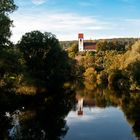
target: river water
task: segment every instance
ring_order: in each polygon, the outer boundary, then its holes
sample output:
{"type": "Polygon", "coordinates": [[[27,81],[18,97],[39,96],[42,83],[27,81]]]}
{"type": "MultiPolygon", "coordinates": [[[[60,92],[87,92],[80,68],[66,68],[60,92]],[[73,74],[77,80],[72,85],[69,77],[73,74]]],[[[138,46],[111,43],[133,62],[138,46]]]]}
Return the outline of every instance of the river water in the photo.
{"type": "Polygon", "coordinates": [[[10,140],[57,140],[140,140],[140,93],[126,93],[116,92],[108,90],[102,91],[103,90],[89,91],[81,90],[74,93],[74,94],[66,92],[65,93],[49,97],[46,98],[43,103],[32,106],[23,106],[11,111],[6,110],[0,112],[0,139],[3,140],[7,139],[10,140]]]}
{"type": "Polygon", "coordinates": [[[66,119],[69,127],[69,131],[64,140],[135,140],[135,136],[132,132],[131,127],[127,122],[127,121],[123,113],[119,107],[108,107],[103,109],[98,107],[84,107],[83,110],[83,116],[78,116],[75,111],[71,111],[67,117],[66,119]]]}

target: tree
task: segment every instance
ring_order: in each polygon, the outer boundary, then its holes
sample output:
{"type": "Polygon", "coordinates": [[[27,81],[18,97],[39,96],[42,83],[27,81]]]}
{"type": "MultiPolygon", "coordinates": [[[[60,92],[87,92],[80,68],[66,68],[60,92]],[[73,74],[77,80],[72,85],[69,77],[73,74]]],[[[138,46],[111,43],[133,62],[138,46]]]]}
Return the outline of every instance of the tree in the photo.
{"type": "Polygon", "coordinates": [[[9,40],[9,38],[11,35],[10,27],[12,26],[12,22],[9,17],[9,14],[13,12],[17,8],[13,0],[0,0],[0,90],[1,88],[4,89],[9,90],[9,89],[15,82],[20,68],[19,61],[18,62],[19,57],[17,53],[13,49],[13,45],[9,40]],[[3,88],[4,87],[6,88],[3,88]]]}
{"type": "Polygon", "coordinates": [[[14,0],[1,0],[0,3],[1,7],[0,5],[0,13],[4,13],[5,14],[12,12],[17,8],[15,4],[14,5],[14,0]]]}
{"type": "Polygon", "coordinates": [[[97,51],[106,51],[109,50],[107,51],[112,50],[121,51],[125,51],[125,44],[127,43],[124,43],[118,40],[113,39],[111,40],[101,40],[97,42],[97,51]]]}
{"type": "Polygon", "coordinates": [[[97,78],[97,74],[96,70],[92,67],[88,67],[90,68],[87,68],[84,74],[85,80],[86,80],[92,83],[92,82],[96,82],[97,78]]]}
{"type": "Polygon", "coordinates": [[[0,47],[3,47],[7,44],[5,43],[9,43],[9,42],[8,40],[11,35],[10,27],[12,26],[12,22],[9,17],[9,13],[10,13],[17,9],[16,5],[15,5],[13,0],[1,0],[0,3],[0,47]]]}
{"type": "Polygon", "coordinates": [[[53,34],[48,32],[42,33],[39,31],[32,31],[23,35],[17,46],[18,46],[23,54],[26,64],[28,68],[29,74],[30,72],[32,76],[38,79],[37,81],[40,83],[40,81],[44,81],[46,86],[46,81],[51,87],[53,84],[53,82],[58,82],[62,81],[67,78],[68,78],[68,75],[70,75],[69,70],[70,72],[70,67],[68,63],[68,58],[66,52],[63,51],[60,46],[59,42],[53,34]]]}
{"type": "Polygon", "coordinates": [[[72,43],[68,49],[67,50],[68,54],[70,58],[74,58],[78,51],[78,44],[76,43],[72,43]]]}
{"type": "Polygon", "coordinates": [[[133,82],[136,82],[137,85],[140,85],[140,61],[138,60],[137,60],[134,62],[129,64],[127,68],[127,70],[128,70],[131,82],[135,83],[133,82]]]}
{"type": "Polygon", "coordinates": [[[126,72],[121,70],[116,69],[111,71],[110,72],[108,77],[109,87],[116,90],[129,90],[130,87],[128,75],[126,72]]]}

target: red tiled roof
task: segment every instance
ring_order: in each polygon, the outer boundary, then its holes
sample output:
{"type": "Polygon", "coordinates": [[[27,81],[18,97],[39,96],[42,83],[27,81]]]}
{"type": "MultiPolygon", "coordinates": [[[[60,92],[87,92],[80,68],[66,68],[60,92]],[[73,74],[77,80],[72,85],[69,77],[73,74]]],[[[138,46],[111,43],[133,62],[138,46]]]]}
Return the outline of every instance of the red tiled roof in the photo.
{"type": "Polygon", "coordinates": [[[87,50],[96,50],[96,42],[84,42],[84,49],[87,50]]]}

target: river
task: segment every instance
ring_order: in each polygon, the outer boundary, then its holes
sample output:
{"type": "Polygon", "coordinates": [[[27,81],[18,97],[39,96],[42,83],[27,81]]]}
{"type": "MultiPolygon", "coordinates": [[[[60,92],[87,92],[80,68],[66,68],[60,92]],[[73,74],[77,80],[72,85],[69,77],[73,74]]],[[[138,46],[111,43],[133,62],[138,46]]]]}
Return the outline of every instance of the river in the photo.
{"type": "Polygon", "coordinates": [[[43,103],[38,104],[30,106],[25,106],[19,107],[14,110],[4,110],[0,112],[0,139],[3,140],[7,139],[12,140],[24,140],[28,139],[35,140],[139,140],[140,136],[140,93],[130,93],[126,92],[116,91],[97,89],[94,91],[89,91],[82,89],[83,90],[74,91],[74,93],[70,92],[66,92],[56,95],[51,96],[46,98],[43,103]]]}

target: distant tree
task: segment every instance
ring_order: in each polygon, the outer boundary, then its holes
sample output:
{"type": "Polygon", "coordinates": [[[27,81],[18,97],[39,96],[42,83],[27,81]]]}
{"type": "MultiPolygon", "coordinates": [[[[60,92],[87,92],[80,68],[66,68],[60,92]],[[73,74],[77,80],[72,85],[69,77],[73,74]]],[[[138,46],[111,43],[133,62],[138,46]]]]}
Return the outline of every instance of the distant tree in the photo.
{"type": "Polygon", "coordinates": [[[106,40],[102,41],[98,41],[96,45],[97,47],[97,52],[100,51],[105,51],[106,50],[107,42],[106,40]]]}
{"type": "Polygon", "coordinates": [[[93,56],[85,56],[83,61],[83,65],[86,69],[90,67],[95,67],[94,61],[95,63],[95,57],[93,56]]]}
{"type": "Polygon", "coordinates": [[[128,72],[129,70],[129,75],[132,81],[130,82],[136,82],[137,85],[140,85],[140,60],[138,60],[134,62],[129,64],[127,68],[128,72]]]}
{"type": "Polygon", "coordinates": [[[90,67],[88,68],[87,68],[84,74],[85,80],[91,82],[91,83],[96,82],[97,78],[97,73],[95,69],[91,67],[90,67]]]}
{"type": "Polygon", "coordinates": [[[76,54],[78,51],[78,44],[76,43],[72,43],[68,49],[67,50],[68,54],[70,58],[74,58],[76,54]]]}
{"type": "Polygon", "coordinates": [[[68,51],[76,53],[78,52],[78,44],[76,43],[72,43],[70,47],[69,46],[68,51]]]}
{"type": "Polygon", "coordinates": [[[107,85],[108,83],[108,75],[105,71],[101,71],[99,75],[98,73],[97,80],[98,84],[102,84],[107,85]]]}
{"type": "Polygon", "coordinates": [[[126,72],[121,70],[116,69],[111,71],[110,72],[108,78],[109,86],[113,89],[118,90],[122,89],[122,90],[126,89],[124,90],[129,90],[129,85],[130,87],[129,82],[128,74],[126,72]]]}
{"type": "Polygon", "coordinates": [[[97,44],[97,51],[107,51],[108,50],[109,51],[110,50],[123,51],[125,50],[125,44],[116,40],[110,40],[112,41],[108,40],[100,40],[102,41],[98,41],[97,44]]]}

